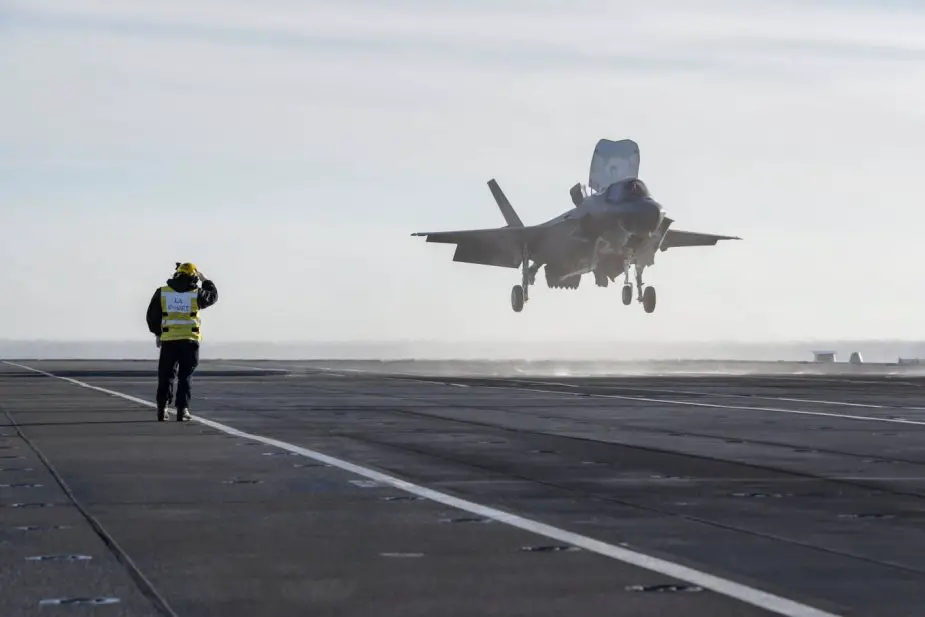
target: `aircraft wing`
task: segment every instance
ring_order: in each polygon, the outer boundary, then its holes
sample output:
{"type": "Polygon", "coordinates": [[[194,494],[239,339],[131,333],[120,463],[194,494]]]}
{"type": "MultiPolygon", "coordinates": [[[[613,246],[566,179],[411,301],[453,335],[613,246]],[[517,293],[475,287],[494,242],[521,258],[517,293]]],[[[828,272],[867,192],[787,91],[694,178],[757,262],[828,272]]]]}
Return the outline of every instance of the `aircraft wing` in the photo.
{"type": "Polygon", "coordinates": [[[512,268],[520,268],[522,257],[522,246],[525,241],[529,246],[538,234],[538,227],[503,227],[490,229],[435,232],[423,232],[413,233],[412,236],[426,237],[426,242],[456,244],[457,248],[454,257],[454,261],[466,263],[512,268]]]}
{"type": "Polygon", "coordinates": [[[699,246],[711,246],[716,245],[719,240],[741,240],[741,237],[728,236],[676,230],[669,229],[665,235],[664,239],[660,246],[660,250],[664,251],[669,248],[699,246]]]}

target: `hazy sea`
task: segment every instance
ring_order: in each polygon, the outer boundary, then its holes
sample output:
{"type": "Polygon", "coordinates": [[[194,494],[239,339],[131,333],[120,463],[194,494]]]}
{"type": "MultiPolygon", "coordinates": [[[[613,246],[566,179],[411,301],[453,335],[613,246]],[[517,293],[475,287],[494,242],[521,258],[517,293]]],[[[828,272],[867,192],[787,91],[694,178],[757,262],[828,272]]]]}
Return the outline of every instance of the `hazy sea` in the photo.
{"type": "MultiPolygon", "coordinates": [[[[837,361],[846,361],[852,352],[860,352],[864,362],[897,362],[899,358],[925,358],[925,341],[842,340],[838,341],[819,340],[780,343],[718,342],[651,343],[635,341],[570,342],[566,341],[532,342],[511,341],[503,342],[372,341],[320,342],[241,342],[207,341],[202,344],[201,359],[307,360],[330,359],[415,360],[511,360],[534,361],[548,360],[595,361],[673,360],[790,361],[812,361],[814,351],[835,351],[837,361]]],[[[135,341],[78,341],[0,340],[0,359],[156,359],[158,351],[152,338],[135,341]]]]}

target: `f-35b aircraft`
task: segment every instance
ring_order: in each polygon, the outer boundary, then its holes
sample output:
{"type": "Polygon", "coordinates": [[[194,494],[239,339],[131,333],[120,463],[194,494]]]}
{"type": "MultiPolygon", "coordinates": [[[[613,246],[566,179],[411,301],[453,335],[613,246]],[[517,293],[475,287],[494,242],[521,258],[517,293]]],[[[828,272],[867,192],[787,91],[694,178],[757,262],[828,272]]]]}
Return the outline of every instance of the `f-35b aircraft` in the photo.
{"type": "Polygon", "coordinates": [[[673,223],[639,177],[640,154],[638,145],[631,139],[616,141],[601,139],[596,145],[591,160],[588,187],[576,183],[569,191],[574,208],[544,223],[525,226],[495,180],[490,179],[488,186],[507,223],[504,227],[489,229],[414,233],[413,236],[426,236],[428,242],[457,244],[453,261],[475,264],[522,269],[522,282],[511,290],[511,304],[515,312],[522,311],[538,271],[544,265],[547,287],[561,289],[577,289],[584,273],[592,273],[597,286],[606,287],[620,275],[624,276],[622,295],[624,306],[633,301],[633,288],[629,276],[630,266],[634,267],[637,298],[647,313],[653,313],[656,303],[655,287],[643,285],[642,275],[645,268],[653,265],[656,252],[678,247],[715,245],[719,240],[738,240],[738,237],[673,230],[668,229],[673,223]]]}

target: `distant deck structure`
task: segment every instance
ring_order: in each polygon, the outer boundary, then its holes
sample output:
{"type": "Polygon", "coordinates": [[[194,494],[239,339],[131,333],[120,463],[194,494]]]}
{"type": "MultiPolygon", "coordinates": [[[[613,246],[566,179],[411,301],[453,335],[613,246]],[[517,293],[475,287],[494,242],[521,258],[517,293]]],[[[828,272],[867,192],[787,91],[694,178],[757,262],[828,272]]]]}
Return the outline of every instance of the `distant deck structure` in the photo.
{"type": "Polygon", "coordinates": [[[813,351],[814,358],[814,362],[836,362],[836,351],[813,351]]]}

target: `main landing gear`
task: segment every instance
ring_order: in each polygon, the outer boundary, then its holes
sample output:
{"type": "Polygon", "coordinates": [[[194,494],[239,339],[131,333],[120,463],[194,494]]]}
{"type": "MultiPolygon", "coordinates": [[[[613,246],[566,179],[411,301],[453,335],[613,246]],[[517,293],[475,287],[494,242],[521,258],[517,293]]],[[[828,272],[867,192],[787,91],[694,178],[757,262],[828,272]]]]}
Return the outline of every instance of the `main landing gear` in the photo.
{"type": "MultiPolygon", "coordinates": [[[[656,291],[654,287],[650,286],[644,286],[642,279],[642,274],[643,268],[638,266],[634,267],[636,271],[635,275],[637,292],[637,301],[642,303],[645,312],[650,314],[654,312],[656,305],[656,291]]],[[[629,280],[629,269],[628,264],[624,271],[625,276],[625,280],[622,291],[622,298],[623,304],[628,306],[633,301],[633,287],[629,280]]]]}
{"type": "Polygon", "coordinates": [[[511,291],[511,301],[512,309],[516,312],[521,312],[525,304],[529,298],[529,286],[535,283],[536,274],[542,264],[534,263],[532,267],[528,266],[529,262],[529,256],[525,245],[522,249],[522,263],[521,267],[522,273],[522,281],[520,285],[515,285],[511,291]]]}

